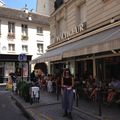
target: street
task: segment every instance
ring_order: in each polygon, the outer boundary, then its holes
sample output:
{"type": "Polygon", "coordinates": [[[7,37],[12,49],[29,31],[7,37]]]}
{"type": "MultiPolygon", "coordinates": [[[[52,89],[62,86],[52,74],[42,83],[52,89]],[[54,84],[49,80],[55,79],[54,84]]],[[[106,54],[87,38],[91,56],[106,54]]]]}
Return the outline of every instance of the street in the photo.
{"type": "MultiPolygon", "coordinates": [[[[1,101],[0,108],[0,120],[27,120],[22,111],[16,106],[15,101],[17,102],[20,107],[21,105],[23,109],[30,114],[29,118],[34,118],[34,120],[70,120],[66,117],[62,117],[63,113],[63,111],[61,105],[61,96],[58,102],[56,98],[56,95],[47,93],[46,91],[41,91],[41,98],[39,103],[35,103],[31,105],[30,103],[27,103],[17,95],[15,95],[11,92],[5,90],[4,88],[0,87],[0,103],[1,101]],[[12,97],[13,99],[10,98],[12,97]]],[[[79,105],[77,109],[74,105],[74,108],[72,113],[73,117],[73,120],[99,120],[95,117],[98,113],[98,105],[92,102],[86,102],[86,101],[81,99],[79,102],[79,105]]],[[[102,108],[103,118],[106,120],[114,120],[112,119],[118,120],[119,118],[119,108],[114,106],[110,108],[106,106],[103,106],[102,108]]]]}
{"type": "Polygon", "coordinates": [[[20,110],[15,104],[13,100],[11,98],[11,92],[5,90],[5,88],[0,86],[0,120],[27,120],[27,119],[20,110]]]}

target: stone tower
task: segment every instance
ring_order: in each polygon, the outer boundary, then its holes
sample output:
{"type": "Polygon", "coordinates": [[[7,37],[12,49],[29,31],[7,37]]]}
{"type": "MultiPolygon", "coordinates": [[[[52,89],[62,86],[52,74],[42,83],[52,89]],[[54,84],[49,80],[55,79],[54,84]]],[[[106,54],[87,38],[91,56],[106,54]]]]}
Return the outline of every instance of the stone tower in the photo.
{"type": "Polygon", "coordinates": [[[37,0],[37,7],[36,12],[40,14],[41,15],[49,16],[50,15],[49,8],[49,1],[51,0],[37,0]]]}

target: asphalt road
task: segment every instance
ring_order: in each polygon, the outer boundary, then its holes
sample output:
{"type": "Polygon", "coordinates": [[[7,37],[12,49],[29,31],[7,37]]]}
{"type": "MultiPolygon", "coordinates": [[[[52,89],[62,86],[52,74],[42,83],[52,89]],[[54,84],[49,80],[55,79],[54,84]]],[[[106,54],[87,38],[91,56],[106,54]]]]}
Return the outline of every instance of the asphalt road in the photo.
{"type": "Polygon", "coordinates": [[[16,106],[14,102],[11,98],[11,93],[10,92],[5,90],[4,88],[0,86],[0,120],[27,120],[27,119],[23,114],[20,109],[16,106]]]}

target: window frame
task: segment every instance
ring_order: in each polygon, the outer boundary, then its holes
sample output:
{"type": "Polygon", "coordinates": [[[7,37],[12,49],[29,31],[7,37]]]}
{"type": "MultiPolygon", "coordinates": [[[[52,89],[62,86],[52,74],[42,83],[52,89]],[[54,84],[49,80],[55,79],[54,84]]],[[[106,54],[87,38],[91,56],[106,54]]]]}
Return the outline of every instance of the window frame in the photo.
{"type": "Polygon", "coordinates": [[[0,36],[1,34],[1,19],[0,21],[0,36]]]}
{"type": "Polygon", "coordinates": [[[36,32],[37,30],[37,35],[43,35],[43,27],[37,27],[36,32]]]}
{"type": "Polygon", "coordinates": [[[81,23],[86,23],[87,21],[87,11],[86,2],[83,2],[76,5],[76,25],[83,24],[81,23]]]}
{"type": "Polygon", "coordinates": [[[37,43],[37,53],[39,54],[43,54],[44,52],[44,44],[42,43],[37,43]],[[41,50],[40,48],[41,46],[41,50]]]}
{"type": "Polygon", "coordinates": [[[21,31],[23,36],[28,36],[28,25],[26,24],[21,24],[21,31]]]}
{"type": "Polygon", "coordinates": [[[22,52],[28,53],[28,45],[22,45],[22,52]]]}
{"type": "Polygon", "coordinates": [[[15,52],[15,45],[16,44],[10,43],[8,45],[8,51],[11,52],[15,52]]]}
{"type": "Polygon", "coordinates": [[[8,21],[8,33],[13,33],[14,35],[15,31],[15,22],[8,21]]]}

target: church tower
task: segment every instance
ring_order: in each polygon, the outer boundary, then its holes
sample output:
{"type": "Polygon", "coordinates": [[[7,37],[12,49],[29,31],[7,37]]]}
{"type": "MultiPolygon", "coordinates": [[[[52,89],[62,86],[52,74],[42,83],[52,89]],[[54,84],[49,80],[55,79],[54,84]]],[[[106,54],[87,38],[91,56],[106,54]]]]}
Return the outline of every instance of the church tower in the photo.
{"type": "Polygon", "coordinates": [[[37,7],[36,12],[40,14],[41,15],[49,16],[50,15],[49,8],[49,1],[51,0],[37,0],[37,7]]]}

